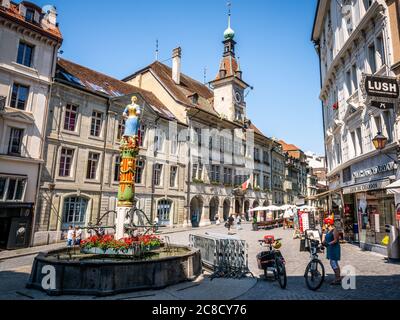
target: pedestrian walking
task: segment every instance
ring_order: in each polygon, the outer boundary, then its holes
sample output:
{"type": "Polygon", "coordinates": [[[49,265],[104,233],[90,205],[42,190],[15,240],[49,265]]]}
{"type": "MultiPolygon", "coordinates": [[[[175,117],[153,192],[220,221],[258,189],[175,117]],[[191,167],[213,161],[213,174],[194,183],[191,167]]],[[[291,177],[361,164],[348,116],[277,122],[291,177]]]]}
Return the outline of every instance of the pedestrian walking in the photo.
{"type": "Polygon", "coordinates": [[[326,226],[326,231],[323,242],[327,249],[327,259],[329,259],[332,268],[335,274],[335,280],[330,285],[340,285],[342,281],[341,274],[339,263],[341,256],[340,238],[339,233],[336,228],[334,224],[334,218],[327,218],[323,221],[326,226]]]}
{"type": "Polygon", "coordinates": [[[252,230],[254,231],[258,231],[258,227],[257,214],[256,212],[253,213],[252,226],[252,230]]]}
{"type": "Polygon", "coordinates": [[[74,243],[76,246],[80,246],[82,238],[82,231],[80,227],[78,226],[76,226],[75,229],[75,239],[74,243]]]}
{"type": "Polygon", "coordinates": [[[215,217],[216,225],[220,225],[220,221],[218,213],[215,217]]]}
{"type": "Polygon", "coordinates": [[[67,233],[67,247],[72,247],[74,243],[75,233],[75,231],[72,225],[70,225],[67,233]]]}
{"type": "Polygon", "coordinates": [[[228,233],[229,233],[231,228],[233,225],[235,220],[232,214],[228,219],[227,223],[228,233]]]}
{"type": "Polygon", "coordinates": [[[242,226],[241,225],[242,221],[240,216],[238,216],[236,222],[236,229],[238,230],[242,230],[242,226]]]}

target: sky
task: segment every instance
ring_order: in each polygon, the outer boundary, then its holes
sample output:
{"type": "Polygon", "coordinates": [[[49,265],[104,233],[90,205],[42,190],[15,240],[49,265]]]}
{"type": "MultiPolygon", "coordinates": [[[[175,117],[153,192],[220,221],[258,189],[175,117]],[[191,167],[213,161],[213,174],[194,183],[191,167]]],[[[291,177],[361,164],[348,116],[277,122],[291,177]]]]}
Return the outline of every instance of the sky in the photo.
{"type": "MultiPolygon", "coordinates": [[[[172,49],[182,46],[182,72],[203,83],[205,67],[207,81],[213,80],[217,73],[223,50],[223,33],[227,26],[227,0],[96,0],[34,0],[40,7],[50,3],[56,6],[61,30],[64,38],[62,57],[95,70],[121,79],[150,64],[155,60],[156,39],[159,41],[159,60],[171,66],[172,49]]],[[[321,104],[318,98],[320,89],[319,67],[317,54],[310,39],[317,0],[232,0],[232,27],[235,31],[236,53],[240,60],[244,80],[255,88],[246,95],[247,115],[258,128],[267,136],[285,140],[298,146],[304,151],[312,151],[318,154],[324,154],[322,118],[321,104]]]]}

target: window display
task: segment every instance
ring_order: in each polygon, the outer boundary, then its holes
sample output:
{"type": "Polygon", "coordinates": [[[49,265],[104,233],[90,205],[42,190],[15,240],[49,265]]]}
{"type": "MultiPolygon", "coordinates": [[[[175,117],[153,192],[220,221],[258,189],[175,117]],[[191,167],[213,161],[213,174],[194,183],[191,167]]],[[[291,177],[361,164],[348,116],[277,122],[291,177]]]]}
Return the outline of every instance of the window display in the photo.
{"type": "Polygon", "coordinates": [[[394,224],[394,216],[395,208],[394,197],[385,193],[384,191],[370,191],[372,192],[358,194],[357,196],[360,239],[361,242],[373,245],[381,245],[382,241],[386,234],[385,231],[385,224],[394,224]]]}

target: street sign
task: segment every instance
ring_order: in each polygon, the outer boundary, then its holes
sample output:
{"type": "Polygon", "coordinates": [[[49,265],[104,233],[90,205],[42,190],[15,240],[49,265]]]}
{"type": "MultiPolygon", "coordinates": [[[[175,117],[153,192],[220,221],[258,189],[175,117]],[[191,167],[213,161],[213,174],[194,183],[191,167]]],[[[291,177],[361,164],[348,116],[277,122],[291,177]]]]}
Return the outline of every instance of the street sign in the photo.
{"type": "Polygon", "coordinates": [[[394,103],[383,102],[377,101],[371,101],[371,106],[382,110],[393,109],[394,109],[394,103]]]}
{"type": "Polygon", "coordinates": [[[378,97],[396,99],[399,97],[399,85],[395,77],[373,76],[367,75],[365,78],[365,88],[367,96],[372,97],[378,97]]]}

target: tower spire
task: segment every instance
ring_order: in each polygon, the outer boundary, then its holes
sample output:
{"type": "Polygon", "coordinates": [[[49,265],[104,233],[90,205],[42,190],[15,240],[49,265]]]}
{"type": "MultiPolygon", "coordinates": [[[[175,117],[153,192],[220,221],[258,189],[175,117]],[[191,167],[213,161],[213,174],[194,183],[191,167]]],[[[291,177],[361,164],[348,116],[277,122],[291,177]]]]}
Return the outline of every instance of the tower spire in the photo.
{"type": "Polygon", "coordinates": [[[228,29],[231,28],[231,2],[229,2],[227,3],[228,9],[228,29]]]}
{"type": "Polygon", "coordinates": [[[224,34],[224,38],[225,40],[229,40],[230,38],[232,41],[235,35],[235,34],[234,30],[231,27],[231,2],[229,2],[227,3],[228,9],[228,28],[225,30],[224,34]]]}

